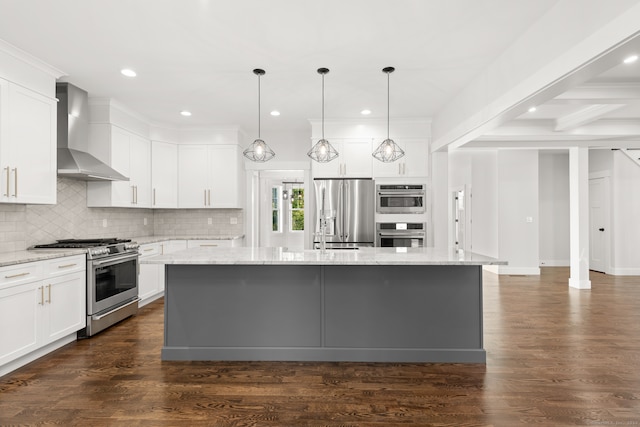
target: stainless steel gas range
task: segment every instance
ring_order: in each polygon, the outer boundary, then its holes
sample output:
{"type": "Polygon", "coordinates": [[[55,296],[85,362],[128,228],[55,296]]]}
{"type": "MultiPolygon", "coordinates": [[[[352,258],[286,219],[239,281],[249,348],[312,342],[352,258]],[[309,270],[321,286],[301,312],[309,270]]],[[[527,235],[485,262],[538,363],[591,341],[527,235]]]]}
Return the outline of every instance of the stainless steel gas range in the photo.
{"type": "Polygon", "coordinates": [[[138,309],[138,284],[139,262],[138,244],[129,240],[109,238],[105,239],[79,239],[59,240],[55,243],[42,245],[35,245],[29,249],[66,249],[71,248],[86,249],[87,259],[87,324],[86,328],[78,332],[78,338],[84,338],[89,337],[124,319],[137,313],[138,309]]]}

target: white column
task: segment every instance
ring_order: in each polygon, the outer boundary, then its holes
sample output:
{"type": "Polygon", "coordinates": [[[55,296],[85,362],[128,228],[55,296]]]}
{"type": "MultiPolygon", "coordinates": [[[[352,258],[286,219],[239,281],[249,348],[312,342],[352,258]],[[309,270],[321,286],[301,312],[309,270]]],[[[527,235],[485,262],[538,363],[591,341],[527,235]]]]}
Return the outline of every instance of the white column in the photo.
{"type": "Polygon", "coordinates": [[[578,147],[569,148],[570,160],[569,172],[570,176],[570,271],[569,286],[578,289],[591,289],[591,284],[589,277],[589,197],[588,148],[578,147]]]}

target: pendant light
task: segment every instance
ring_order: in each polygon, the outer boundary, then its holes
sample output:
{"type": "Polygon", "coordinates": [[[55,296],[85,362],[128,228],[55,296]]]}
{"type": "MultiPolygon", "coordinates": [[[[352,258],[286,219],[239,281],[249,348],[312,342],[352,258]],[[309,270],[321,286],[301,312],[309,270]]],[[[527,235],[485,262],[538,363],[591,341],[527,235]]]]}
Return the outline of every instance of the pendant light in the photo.
{"type": "Polygon", "coordinates": [[[387,163],[394,162],[405,155],[404,151],[389,137],[389,124],[390,120],[389,115],[389,74],[395,71],[395,67],[386,67],[381,70],[387,74],[387,137],[376,149],[372,154],[379,161],[387,163]]]}
{"type": "Polygon", "coordinates": [[[329,141],[324,138],[324,77],[330,70],[326,68],[320,68],[316,71],[322,75],[322,138],[308,151],[307,155],[313,160],[320,163],[324,163],[329,162],[339,156],[337,150],[331,145],[329,141]]]}
{"type": "Polygon", "coordinates": [[[261,69],[254,69],[252,72],[258,76],[258,138],[243,151],[243,155],[248,159],[255,162],[265,162],[271,159],[275,156],[275,153],[260,137],[260,77],[265,74],[265,71],[261,69]]]}

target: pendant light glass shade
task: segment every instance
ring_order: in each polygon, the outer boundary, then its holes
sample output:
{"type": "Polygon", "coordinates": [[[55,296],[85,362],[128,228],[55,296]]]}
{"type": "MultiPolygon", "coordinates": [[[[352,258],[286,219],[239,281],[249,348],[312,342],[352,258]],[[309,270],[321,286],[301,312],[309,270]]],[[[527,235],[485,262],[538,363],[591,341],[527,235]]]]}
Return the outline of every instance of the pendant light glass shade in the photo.
{"type": "Polygon", "coordinates": [[[271,159],[275,156],[275,152],[267,145],[265,141],[260,138],[260,77],[265,74],[265,71],[261,69],[254,69],[252,72],[258,76],[258,138],[251,143],[243,152],[243,155],[248,159],[255,162],[265,162],[271,159]]]}
{"type": "Polygon", "coordinates": [[[389,75],[396,69],[392,67],[385,67],[382,71],[387,74],[387,137],[372,153],[373,157],[382,162],[387,163],[393,162],[404,156],[405,152],[389,137],[389,124],[390,120],[389,111],[389,75]]]}
{"type": "Polygon", "coordinates": [[[340,155],[335,148],[331,145],[329,141],[324,138],[324,75],[328,73],[330,69],[324,68],[320,68],[316,71],[322,75],[322,122],[321,120],[322,127],[322,138],[308,151],[307,155],[313,160],[320,163],[324,163],[329,162],[338,157],[340,155]]]}

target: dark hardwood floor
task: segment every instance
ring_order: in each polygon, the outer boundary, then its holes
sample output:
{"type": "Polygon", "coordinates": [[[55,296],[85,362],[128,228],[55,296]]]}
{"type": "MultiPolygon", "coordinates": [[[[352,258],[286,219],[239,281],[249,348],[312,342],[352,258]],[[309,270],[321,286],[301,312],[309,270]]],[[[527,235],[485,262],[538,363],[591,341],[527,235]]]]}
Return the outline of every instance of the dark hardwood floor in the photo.
{"type": "Polygon", "coordinates": [[[545,426],[586,425],[640,425],[640,277],[616,277],[591,273],[592,290],[568,289],[566,268],[544,268],[541,276],[498,276],[487,272],[484,276],[484,334],[488,360],[486,365],[434,364],[175,362],[160,362],[163,314],[162,300],[144,307],[138,315],[88,340],[75,342],[0,379],[0,425],[159,426],[478,426],[510,426],[529,423],[545,426]]]}

